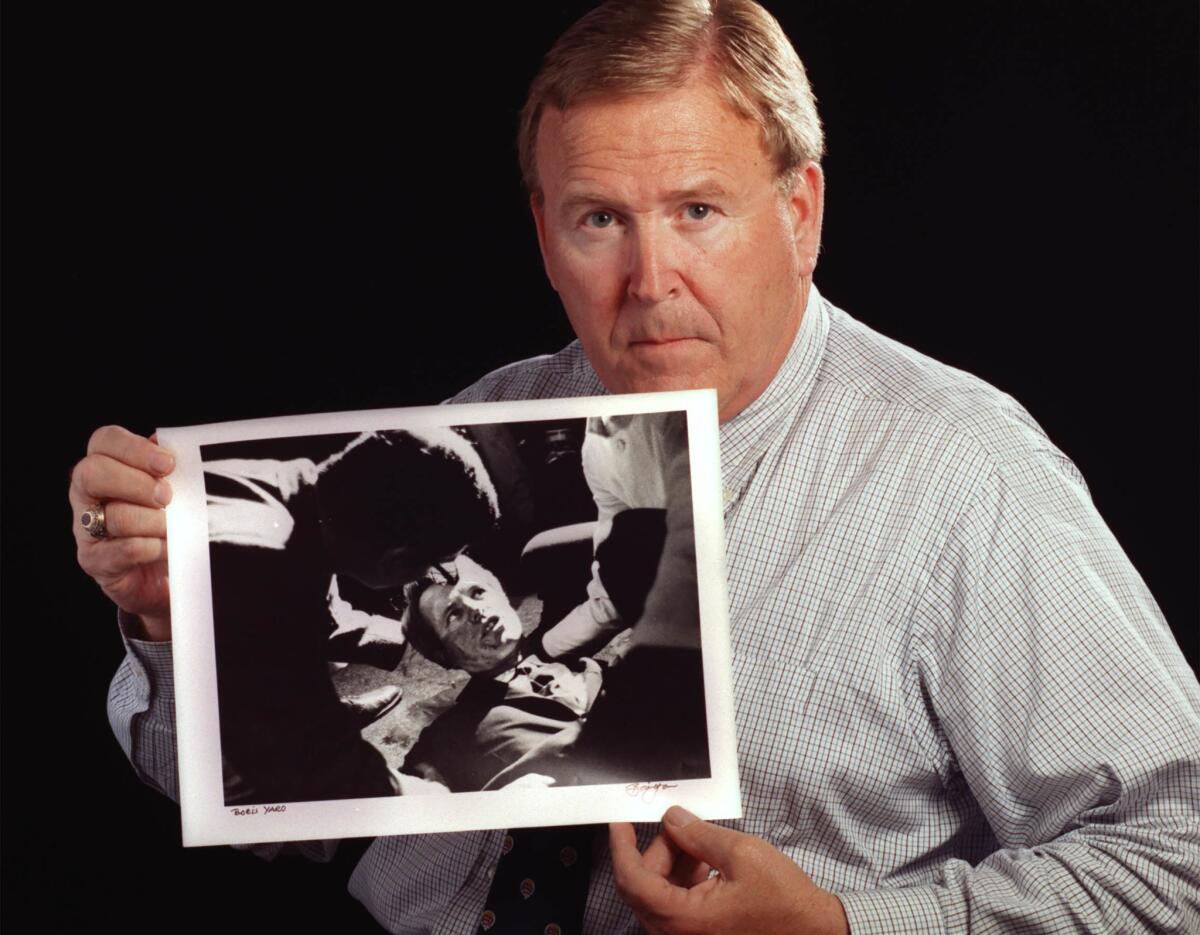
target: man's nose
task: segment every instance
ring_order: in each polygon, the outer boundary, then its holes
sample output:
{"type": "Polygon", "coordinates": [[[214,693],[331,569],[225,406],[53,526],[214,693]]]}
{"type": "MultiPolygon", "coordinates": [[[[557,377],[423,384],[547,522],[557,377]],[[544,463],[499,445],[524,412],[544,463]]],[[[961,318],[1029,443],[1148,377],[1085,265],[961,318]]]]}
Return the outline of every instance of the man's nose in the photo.
{"type": "Polygon", "coordinates": [[[472,621],[478,625],[486,625],[497,619],[498,615],[481,601],[468,600],[464,602],[469,611],[472,621]]]}
{"type": "Polygon", "coordinates": [[[656,303],[678,296],[680,289],[680,279],[670,233],[648,226],[634,230],[629,240],[629,278],[628,293],[631,298],[646,304],[656,303]]]}
{"type": "Polygon", "coordinates": [[[474,626],[480,629],[486,629],[499,621],[497,614],[484,612],[477,609],[472,614],[471,618],[474,626]]]}

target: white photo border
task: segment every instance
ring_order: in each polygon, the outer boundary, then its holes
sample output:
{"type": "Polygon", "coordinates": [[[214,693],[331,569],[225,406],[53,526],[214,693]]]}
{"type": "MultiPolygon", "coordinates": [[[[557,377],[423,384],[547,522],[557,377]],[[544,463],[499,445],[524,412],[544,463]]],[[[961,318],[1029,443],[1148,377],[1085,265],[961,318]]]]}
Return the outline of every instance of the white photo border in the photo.
{"type": "Polygon", "coordinates": [[[712,389],[680,392],[465,404],[320,414],[159,429],[158,441],[175,455],[177,467],[171,478],[174,496],[166,510],[169,546],[181,817],[184,847],[620,821],[657,822],[670,805],[679,804],[705,820],[741,817],[727,605],[716,395],[712,389]],[[686,411],[691,470],[698,590],[711,771],[710,778],[654,783],[527,788],[230,807],[225,804],[221,762],[206,502],[201,455],[202,445],[295,436],[681,411],[686,411]]]}

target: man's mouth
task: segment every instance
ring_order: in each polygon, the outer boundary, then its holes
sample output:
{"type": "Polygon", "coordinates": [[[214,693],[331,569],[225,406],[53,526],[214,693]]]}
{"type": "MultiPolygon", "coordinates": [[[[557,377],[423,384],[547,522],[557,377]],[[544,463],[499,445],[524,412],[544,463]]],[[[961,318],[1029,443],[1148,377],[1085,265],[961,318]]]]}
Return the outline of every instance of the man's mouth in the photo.
{"type": "Polygon", "coordinates": [[[680,354],[692,354],[702,347],[704,343],[703,339],[693,336],[681,336],[679,337],[664,337],[642,338],[628,342],[626,347],[627,351],[634,354],[641,355],[652,361],[657,358],[667,361],[680,354]]]}
{"type": "Polygon", "coordinates": [[[498,645],[502,642],[503,634],[503,626],[497,617],[484,623],[481,640],[486,646],[493,647],[498,645]]]}
{"type": "Polygon", "coordinates": [[[648,346],[653,347],[668,346],[698,339],[691,337],[665,337],[663,338],[650,338],[635,340],[630,342],[630,346],[648,346]]]}

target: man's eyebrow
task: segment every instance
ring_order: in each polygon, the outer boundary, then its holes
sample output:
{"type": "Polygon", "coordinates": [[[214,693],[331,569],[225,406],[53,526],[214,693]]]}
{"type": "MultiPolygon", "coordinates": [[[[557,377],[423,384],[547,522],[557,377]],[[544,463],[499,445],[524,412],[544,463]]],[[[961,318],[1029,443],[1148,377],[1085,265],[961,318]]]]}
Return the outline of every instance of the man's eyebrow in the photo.
{"type": "Polygon", "coordinates": [[[664,200],[671,202],[696,201],[716,200],[729,197],[731,193],[726,187],[714,180],[702,182],[696,185],[668,192],[664,200]]]}
{"type": "Polygon", "coordinates": [[[586,207],[594,207],[604,205],[610,205],[618,210],[621,206],[614,200],[598,193],[587,190],[581,190],[565,197],[560,204],[560,210],[563,215],[570,215],[586,207]]]}
{"type": "MultiPolygon", "coordinates": [[[[701,202],[726,199],[732,195],[730,190],[715,180],[706,180],[696,184],[667,192],[660,200],[668,204],[674,204],[684,202],[701,202]]],[[[560,211],[565,217],[585,208],[593,208],[608,207],[619,212],[626,211],[626,205],[619,199],[588,189],[582,189],[564,197],[560,204],[560,211]]]]}

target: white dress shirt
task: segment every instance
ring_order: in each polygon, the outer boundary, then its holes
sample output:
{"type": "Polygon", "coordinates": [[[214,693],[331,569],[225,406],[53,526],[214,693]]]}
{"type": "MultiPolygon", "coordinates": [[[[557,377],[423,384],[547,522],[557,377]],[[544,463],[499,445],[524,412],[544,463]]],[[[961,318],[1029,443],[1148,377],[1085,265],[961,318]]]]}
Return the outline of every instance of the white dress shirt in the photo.
{"type": "MultiPolygon", "coordinates": [[[[1200,689],[1144,584],[1098,515],[1077,470],[1015,401],[983,382],[882,337],[822,300],[814,288],[791,352],[765,393],[720,429],[739,762],[745,817],[733,826],[768,840],[844,901],[852,932],[1200,931],[1200,689]]],[[[349,882],[351,891],[392,932],[465,933],[476,927],[504,835],[500,831],[377,839],[349,882]]],[[[169,681],[161,646],[135,645],[113,684],[112,722],[140,772],[161,788],[173,789],[169,681]]],[[[591,395],[604,391],[577,343],[562,352],[500,369],[465,391],[455,401],[591,395]]],[[[636,931],[636,920],[616,895],[601,835],[586,912],[586,932],[601,934],[636,931]]]]}

